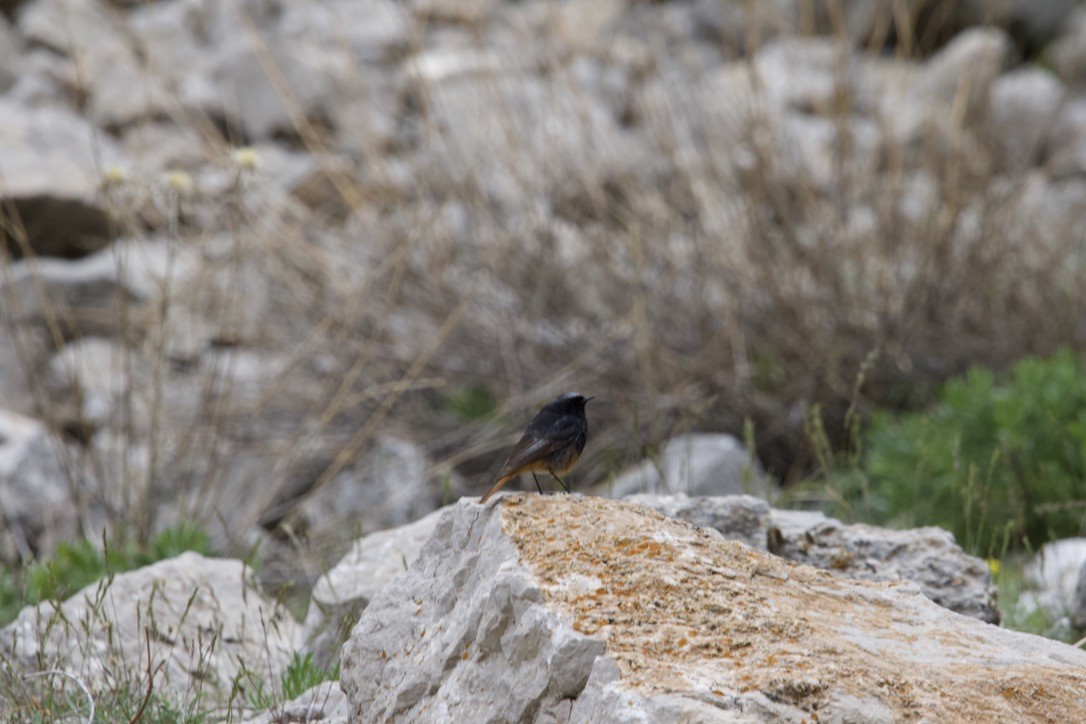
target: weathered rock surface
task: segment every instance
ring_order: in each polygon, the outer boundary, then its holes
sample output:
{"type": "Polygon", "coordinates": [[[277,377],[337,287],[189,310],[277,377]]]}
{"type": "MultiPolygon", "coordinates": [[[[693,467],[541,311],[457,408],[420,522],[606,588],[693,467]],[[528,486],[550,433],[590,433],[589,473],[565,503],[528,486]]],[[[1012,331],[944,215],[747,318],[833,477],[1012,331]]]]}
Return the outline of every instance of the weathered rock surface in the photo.
{"type": "Polygon", "coordinates": [[[343,652],[341,681],[355,719],[551,721],[714,721],[799,720],[843,721],[1080,719],[1084,710],[1081,692],[1086,685],[1086,652],[1043,638],[1008,631],[945,610],[924,598],[914,584],[850,581],[807,566],[795,565],[634,504],[576,496],[506,496],[490,507],[465,499],[445,514],[415,563],[371,601],[343,652]]]}
{"type": "Polygon", "coordinates": [[[417,557],[423,545],[430,537],[445,509],[434,512],[410,524],[368,535],[356,541],[349,552],[333,568],[320,578],[314,587],[302,634],[306,650],[311,653],[318,665],[326,668],[338,661],[340,648],[361,612],[369,602],[392,578],[405,570],[417,557]]]}
{"type": "Polygon", "coordinates": [[[766,497],[772,493],[772,484],[766,477],[757,461],[735,436],[718,434],[686,434],[672,439],[664,447],[658,460],[646,460],[605,486],[601,491],[610,497],[619,498],[638,493],[685,494],[693,496],[743,494],[752,494],[766,497]]]}
{"type": "Polygon", "coordinates": [[[916,583],[928,598],[950,610],[990,623],[999,623],[1000,617],[997,602],[997,590],[986,562],[963,551],[948,531],[935,527],[924,527],[900,531],[863,524],[847,525],[817,512],[772,510],[768,535],[769,550],[790,560],[828,570],[854,579],[881,581],[906,580],[916,583]]]}
{"type": "Polygon", "coordinates": [[[983,560],[966,554],[955,542],[952,534],[939,528],[926,527],[901,531],[861,524],[847,525],[818,512],[773,509],[763,500],[749,496],[705,497],[634,495],[625,500],[650,507],[670,517],[717,530],[726,538],[741,541],[752,547],[771,552],[794,562],[807,564],[854,579],[878,581],[908,580],[918,584],[927,597],[948,609],[991,623],[1000,622],[997,594],[989,568],[983,560]]]}
{"type": "Polygon", "coordinates": [[[243,687],[253,683],[239,673],[248,672],[258,681],[277,681],[289,663],[297,642],[297,624],[282,607],[262,595],[252,578],[252,572],[239,561],[207,558],[195,553],[188,553],[90,585],[59,605],[49,601],[23,610],[16,620],[0,631],[0,650],[5,660],[28,672],[57,667],[75,676],[93,689],[108,684],[120,674],[138,679],[153,671],[155,689],[192,701],[224,704],[229,700],[236,679],[243,687]]]}

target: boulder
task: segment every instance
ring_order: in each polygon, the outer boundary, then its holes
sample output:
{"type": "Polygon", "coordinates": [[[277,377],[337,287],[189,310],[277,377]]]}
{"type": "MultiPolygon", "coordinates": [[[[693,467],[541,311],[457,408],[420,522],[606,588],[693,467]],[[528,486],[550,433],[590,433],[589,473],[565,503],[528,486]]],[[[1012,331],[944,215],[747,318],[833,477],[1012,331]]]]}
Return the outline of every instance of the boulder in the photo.
{"type": "Polygon", "coordinates": [[[87,429],[99,429],[108,425],[123,426],[139,435],[147,430],[152,402],[146,388],[149,382],[148,365],[139,353],[111,340],[95,337],[83,337],[68,344],[53,357],[46,367],[45,382],[58,404],[57,416],[87,429]]]}
{"type": "Polygon", "coordinates": [[[90,585],[61,604],[46,602],[23,610],[13,622],[0,631],[0,650],[6,660],[26,672],[58,668],[82,680],[92,691],[111,684],[119,672],[142,680],[141,687],[148,687],[147,672],[152,672],[154,690],[182,700],[221,706],[230,702],[236,684],[251,686],[250,676],[264,682],[278,682],[296,650],[298,626],[286,610],[260,592],[249,569],[240,561],[208,558],[191,552],[133,571],[120,574],[90,585]]]}
{"type": "Polygon", "coordinates": [[[1023,578],[1027,588],[1020,597],[1020,603],[1029,609],[1042,609],[1054,623],[1057,630],[1066,631],[1069,627],[1082,628],[1082,612],[1080,596],[1082,572],[1086,562],[1086,538],[1073,538],[1054,541],[1043,546],[1023,569],[1023,578]]]}
{"type": "Polygon", "coordinates": [[[312,654],[317,665],[326,669],[338,662],[340,648],[360,613],[374,596],[394,577],[405,570],[416,558],[424,543],[428,540],[445,509],[441,509],[405,526],[370,534],[356,541],[349,552],[329,571],[314,586],[302,633],[306,650],[312,654]]]}
{"type": "Polygon", "coordinates": [[[0,98],[0,167],[3,171],[0,187],[0,218],[6,220],[0,242],[7,243],[15,256],[24,256],[26,251],[21,240],[22,235],[34,255],[74,258],[87,255],[105,246],[111,239],[108,211],[99,191],[101,175],[107,167],[122,165],[121,156],[114,143],[82,119],[66,111],[52,108],[30,108],[11,100],[0,98]]]}
{"type": "Polygon", "coordinates": [[[983,560],[967,554],[956,544],[952,534],[939,528],[929,527],[900,531],[862,524],[846,525],[819,512],[781,510],[772,508],[763,500],[749,496],[689,497],[680,494],[671,496],[637,495],[626,497],[627,501],[645,505],[671,517],[716,530],[725,537],[780,556],[795,562],[810,565],[853,579],[879,581],[907,580],[916,583],[929,599],[951,610],[991,623],[1000,621],[996,589],[988,566],[983,560]]]}
{"type": "Polygon", "coordinates": [[[674,495],[637,494],[625,497],[626,501],[651,508],[670,518],[680,519],[700,527],[715,529],[727,539],[738,540],[751,547],[763,550],[767,550],[767,538],[772,515],[776,512],[764,499],[746,495],[691,497],[681,493],[674,495]]]}
{"type": "Polygon", "coordinates": [[[354,720],[503,721],[786,721],[1011,720],[1080,718],[1086,677],[1086,652],[1052,640],[1006,630],[948,611],[926,599],[913,583],[851,581],[808,566],[794,564],[634,504],[578,496],[505,495],[487,507],[465,499],[444,514],[414,564],[369,602],[343,651],[341,681],[354,720]]]}
{"type": "Polygon", "coordinates": [[[957,36],[923,66],[923,75],[917,84],[918,100],[940,102],[947,105],[956,102],[965,102],[965,113],[975,113],[982,109],[982,105],[987,99],[991,85],[1004,70],[1010,61],[1012,48],[1009,38],[998,29],[977,27],[963,32],[957,36]]]}
{"type": "Polygon", "coordinates": [[[525,57],[517,52],[441,46],[415,55],[410,65],[418,92],[426,98],[430,121],[437,132],[427,148],[426,172],[438,195],[446,191],[462,195],[466,183],[482,190],[490,201],[505,211],[529,217],[538,215],[541,200],[569,193],[571,179],[590,166],[598,178],[620,177],[626,171],[636,169],[644,154],[634,138],[622,130],[605,104],[591,93],[573,93],[560,78],[545,78],[531,72],[525,57]]]}
{"type": "Polygon", "coordinates": [[[1002,155],[1003,166],[1011,170],[1019,170],[1038,165],[1042,161],[1048,140],[1065,98],[1065,89],[1060,81],[1049,72],[1036,68],[1012,71],[999,77],[992,85],[989,101],[990,111],[989,121],[1002,155]]]}
{"type": "Polygon", "coordinates": [[[40,545],[38,537],[49,534],[62,536],[67,532],[72,532],[73,507],[70,492],[70,481],[65,468],[62,443],[40,421],[0,408],[0,508],[3,512],[3,519],[0,523],[6,531],[0,553],[6,561],[30,558],[40,545]]]}
{"type": "Polygon", "coordinates": [[[1086,559],[1085,557],[1079,570],[1076,585],[1069,606],[1069,611],[1070,621],[1073,627],[1080,631],[1086,630],[1086,559]]]}
{"type": "MultiPolygon", "coordinates": [[[[328,484],[307,497],[299,506],[299,520],[314,537],[348,529],[376,530],[407,524],[435,510],[440,504],[439,493],[430,483],[428,458],[422,448],[410,440],[392,435],[380,435],[372,449],[331,479],[328,484]]],[[[321,467],[332,464],[333,454],[321,467]]]]}
{"type": "Polygon", "coordinates": [[[739,494],[749,493],[765,497],[773,493],[772,486],[762,471],[759,463],[735,436],[720,434],[686,434],[672,439],[664,447],[658,460],[647,460],[625,472],[600,491],[610,497],[619,498],[638,493],[681,493],[693,496],[739,494]]]}
{"type": "Polygon", "coordinates": [[[379,66],[401,59],[411,48],[414,28],[409,14],[401,3],[390,0],[331,0],[320,3],[292,3],[285,6],[279,30],[285,38],[316,37],[325,41],[343,43],[350,49],[352,57],[358,62],[379,66]]]}
{"type": "Polygon", "coordinates": [[[195,251],[155,240],[132,239],[119,241],[96,253],[79,259],[29,259],[13,262],[0,280],[0,293],[5,301],[5,313],[14,322],[22,324],[31,323],[49,326],[55,323],[66,337],[78,334],[108,336],[132,333],[135,320],[121,313],[122,305],[156,300],[164,290],[176,290],[177,286],[192,278],[199,269],[198,255],[195,251]]]}
{"type": "Polygon", "coordinates": [[[1060,78],[1069,85],[1080,87],[1086,82],[1086,8],[1078,7],[1072,14],[1067,23],[1061,36],[1051,47],[1051,60],[1060,78]]]}
{"type": "Polygon", "coordinates": [[[819,512],[774,510],[770,517],[768,535],[769,550],[789,560],[814,566],[854,579],[877,581],[908,580],[918,585],[922,593],[934,602],[950,610],[990,623],[1000,622],[996,588],[987,562],[963,552],[950,532],[936,527],[896,530],[861,524],[846,525],[819,512]]]}

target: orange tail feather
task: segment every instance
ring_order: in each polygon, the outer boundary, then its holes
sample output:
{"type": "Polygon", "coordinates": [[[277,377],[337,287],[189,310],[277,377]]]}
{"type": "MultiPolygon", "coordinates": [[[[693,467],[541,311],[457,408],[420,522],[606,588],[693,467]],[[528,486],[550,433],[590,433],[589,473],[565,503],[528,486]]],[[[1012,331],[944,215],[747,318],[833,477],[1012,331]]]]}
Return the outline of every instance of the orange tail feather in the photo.
{"type": "Polygon", "coordinates": [[[487,491],[480,500],[480,504],[486,503],[486,502],[492,495],[500,490],[509,481],[516,475],[508,475],[503,477],[499,477],[495,483],[487,491]]]}

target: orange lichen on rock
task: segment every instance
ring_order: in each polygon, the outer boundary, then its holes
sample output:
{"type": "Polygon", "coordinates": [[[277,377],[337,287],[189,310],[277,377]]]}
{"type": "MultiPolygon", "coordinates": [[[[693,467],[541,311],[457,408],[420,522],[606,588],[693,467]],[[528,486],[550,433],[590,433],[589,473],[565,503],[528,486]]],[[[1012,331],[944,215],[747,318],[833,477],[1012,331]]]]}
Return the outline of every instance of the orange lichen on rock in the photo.
{"type": "Polygon", "coordinates": [[[1086,718],[1086,667],[1064,666],[1031,644],[1029,636],[1011,633],[945,610],[925,599],[910,584],[861,582],[839,578],[828,572],[791,563],[637,505],[588,497],[557,495],[516,498],[516,504],[502,507],[502,527],[516,545],[520,561],[537,577],[548,607],[569,617],[576,631],[602,639],[622,672],[622,683],[645,694],[700,692],[704,698],[759,690],[774,701],[786,701],[814,714],[833,696],[877,697],[900,718],[941,721],[986,719],[1071,721],[1086,718]],[[994,631],[1001,639],[997,655],[989,656],[994,631]]]}

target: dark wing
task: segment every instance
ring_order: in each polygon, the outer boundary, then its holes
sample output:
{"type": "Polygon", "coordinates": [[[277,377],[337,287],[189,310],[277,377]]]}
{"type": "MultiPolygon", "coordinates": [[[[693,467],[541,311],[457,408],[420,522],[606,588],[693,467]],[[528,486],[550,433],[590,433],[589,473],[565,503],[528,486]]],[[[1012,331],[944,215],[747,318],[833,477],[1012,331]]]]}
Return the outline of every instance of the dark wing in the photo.
{"type": "Polygon", "coordinates": [[[555,415],[543,420],[543,415],[539,415],[530,425],[526,432],[514,447],[498,475],[499,479],[535,462],[547,459],[567,447],[576,443],[583,432],[584,422],[572,415],[555,415]]]}

